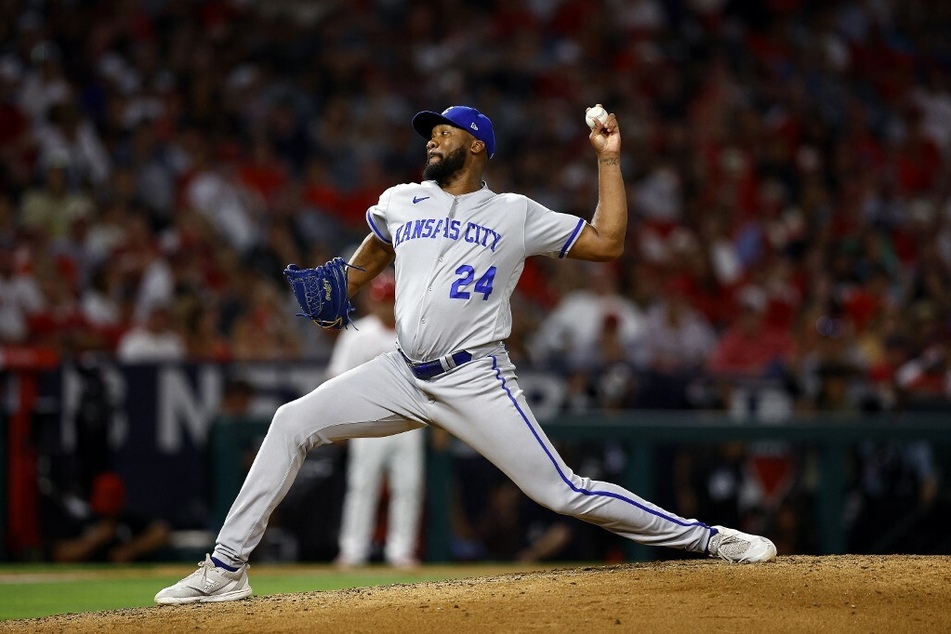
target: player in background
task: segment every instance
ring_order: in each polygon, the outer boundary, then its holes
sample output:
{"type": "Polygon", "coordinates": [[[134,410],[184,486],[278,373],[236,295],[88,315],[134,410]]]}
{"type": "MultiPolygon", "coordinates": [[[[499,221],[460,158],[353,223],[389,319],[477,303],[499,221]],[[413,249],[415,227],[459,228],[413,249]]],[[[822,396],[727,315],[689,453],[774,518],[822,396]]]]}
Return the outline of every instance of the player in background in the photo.
{"type": "MultiPolygon", "coordinates": [[[[339,540],[340,552],[335,562],[341,568],[368,564],[383,479],[385,474],[389,492],[387,523],[384,557],[387,563],[397,568],[412,568],[418,565],[417,551],[424,485],[425,432],[422,428],[382,438],[355,438],[348,441],[347,482],[339,540]]],[[[396,346],[395,317],[394,312],[395,284],[392,272],[385,271],[371,281],[365,308],[371,313],[355,321],[354,327],[340,333],[330,358],[328,376],[335,377],[385,352],[393,351],[396,346]]]]}
{"type": "Polygon", "coordinates": [[[677,516],[615,484],[579,476],[565,463],[531,412],[504,344],[512,328],[510,299],[528,256],[607,261],[621,256],[626,241],[627,199],[621,167],[621,130],[614,114],[594,123],[588,138],[597,158],[598,202],[590,221],[551,210],[524,195],[492,192],[483,178],[496,142],[491,120],[474,108],[454,105],[441,112],[417,112],[412,126],[427,142],[423,182],[391,186],[367,212],[369,233],[351,259],[348,283],[351,298],[391,264],[395,264],[397,348],[318,386],[315,390],[278,408],[256,458],[219,533],[214,550],[194,573],[155,595],[158,604],[228,601],[251,595],[246,562],[265,531],[270,515],[287,493],[308,451],[322,444],[358,437],[386,436],[428,426],[445,430],[489,459],[529,497],[551,510],[587,521],[642,544],[678,548],[735,562],[764,562],[775,558],[776,547],[766,538],[677,516]]]}

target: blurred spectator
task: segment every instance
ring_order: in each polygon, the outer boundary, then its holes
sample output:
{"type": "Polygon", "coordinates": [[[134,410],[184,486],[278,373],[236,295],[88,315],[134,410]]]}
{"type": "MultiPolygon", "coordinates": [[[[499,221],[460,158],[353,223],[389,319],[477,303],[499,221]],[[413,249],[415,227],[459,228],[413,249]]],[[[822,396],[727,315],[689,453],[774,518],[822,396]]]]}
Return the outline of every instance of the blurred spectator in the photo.
{"type": "Polygon", "coordinates": [[[58,563],[97,562],[126,563],[141,560],[147,560],[169,542],[170,527],[162,520],[141,517],[128,509],[124,482],[116,473],[104,472],[95,477],[88,503],[80,502],[64,509],[63,517],[55,523],[58,534],[51,542],[51,559],[58,563]]]}
{"type": "Polygon", "coordinates": [[[767,298],[764,290],[755,286],[747,286],[738,292],[737,301],[741,312],[735,323],[724,332],[708,360],[708,369],[716,375],[738,379],[781,378],[793,351],[793,340],[787,329],[771,326],[766,320],[767,298]]]}
{"type": "Polygon", "coordinates": [[[14,252],[8,247],[0,247],[0,342],[7,345],[26,342],[30,334],[30,320],[46,308],[46,302],[36,281],[32,275],[15,271],[14,252]]]}
{"type": "Polygon", "coordinates": [[[699,397],[693,386],[703,380],[705,363],[717,342],[716,333],[703,314],[689,305],[687,284],[681,279],[672,279],[663,284],[660,299],[646,310],[645,335],[636,350],[637,365],[646,371],[636,399],[632,404],[646,409],[687,409],[708,405],[698,401],[699,397]]]}
{"type": "Polygon", "coordinates": [[[68,155],[62,152],[53,152],[44,157],[44,175],[42,186],[29,189],[22,197],[21,208],[21,221],[26,229],[40,233],[47,238],[53,240],[61,239],[66,236],[71,222],[77,217],[93,213],[93,202],[88,196],[70,187],[67,174],[71,163],[68,155]]]}
{"type": "Polygon", "coordinates": [[[36,274],[36,279],[44,298],[45,308],[31,318],[31,334],[33,343],[69,352],[102,349],[103,343],[97,331],[89,326],[84,317],[77,292],[70,277],[65,271],[61,263],[45,254],[38,254],[33,263],[36,274]]]}
{"type": "Polygon", "coordinates": [[[527,497],[510,482],[501,481],[491,491],[484,512],[475,528],[479,541],[483,546],[485,559],[492,561],[544,562],[585,560],[603,557],[601,553],[594,555],[586,546],[592,542],[587,534],[586,525],[576,519],[557,514],[539,505],[527,497]]]}
{"type": "MultiPolygon", "coordinates": [[[[72,97],[73,92],[65,76],[61,50],[55,42],[43,41],[36,44],[29,53],[31,65],[23,80],[20,93],[20,102],[23,108],[31,117],[35,123],[40,123],[45,119],[50,108],[56,104],[63,103],[72,97]]],[[[33,18],[39,17],[34,13],[33,18]]]]}
{"type": "Polygon", "coordinates": [[[898,400],[896,377],[896,372],[909,359],[910,347],[906,338],[899,332],[889,332],[882,335],[881,354],[868,365],[867,375],[871,390],[877,403],[885,410],[891,410],[896,407],[898,400]]]}
{"type": "Polygon", "coordinates": [[[35,133],[41,158],[53,155],[68,157],[68,175],[71,183],[78,186],[102,186],[108,181],[111,168],[111,162],[95,128],[89,120],[83,117],[75,105],[68,102],[54,104],[49,110],[47,116],[47,124],[36,128],[35,133]]]}
{"type": "MultiPolygon", "coordinates": [[[[794,332],[796,345],[794,362],[796,377],[790,377],[800,401],[800,406],[810,411],[819,407],[820,393],[831,381],[838,387],[841,380],[849,384],[847,402],[858,408],[863,398],[864,381],[860,381],[868,371],[870,361],[864,354],[869,348],[869,337],[859,341],[853,319],[848,312],[843,310],[839,302],[830,299],[818,304],[808,304],[799,312],[794,332]]],[[[844,402],[835,401],[836,406],[845,406],[844,402]]]]}
{"type": "Polygon", "coordinates": [[[98,263],[109,260],[114,268],[120,269],[122,265],[120,261],[113,260],[113,256],[117,256],[123,251],[132,212],[129,208],[121,203],[106,203],[94,211],[94,215],[90,220],[83,247],[89,261],[98,263]]]}
{"type": "Polygon", "coordinates": [[[904,552],[922,554],[930,554],[939,536],[928,530],[930,514],[934,511],[939,482],[937,466],[930,444],[922,442],[908,443],[869,443],[861,444],[856,453],[857,475],[853,503],[859,509],[852,518],[849,552],[868,553],[904,552]]]}
{"type": "MultiPolygon", "coordinates": [[[[257,395],[254,387],[248,380],[233,375],[226,380],[219,406],[219,414],[226,418],[234,418],[238,419],[252,415],[252,403],[257,395]]],[[[254,455],[251,455],[244,466],[249,467],[254,455]]]]}
{"type": "Polygon", "coordinates": [[[252,141],[249,157],[241,162],[237,170],[237,178],[247,190],[257,196],[260,200],[259,204],[269,208],[273,206],[281,190],[288,182],[290,175],[287,168],[275,153],[268,139],[262,135],[252,141]]]}
{"type": "MultiPolygon", "coordinates": [[[[171,261],[184,258],[184,254],[177,252],[164,252],[158,249],[151,250],[137,254],[139,263],[142,267],[137,277],[138,286],[135,302],[135,320],[145,320],[155,305],[169,305],[173,303],[176,290],[176,282],[175,271],[171,261]]],[[[132,224],[133,228],[137,225],[139,231],[146,232],[146,218],[142,217],[132,224]]]]}
{"type": "Polygon", "coordinates": [[[730,212],[728,207],[720,207],[715,209],[701,221],[700,230],[700,238],[707,251],[713,273],[717,283],[726,288],[734,288],[741,282],[745,271],[740,255],[730,233],[731,227],[729,218],[730,212]]]}
{"type": "Polygon", "coordinates": [[[918,109],[921,116],[920,122],[921,130],[941,151],[946,161],[951,151],[951,80],[948,69],[933,64],[925,72],[926,76],[922,82],[912,90],[911,101],[918,109]]]}
{"type": "Polygon", "coordinates": [[[533,358],[537,363],[546,363],[558,368],[574,370],[598,367],[604,363],[604,353],[617,354],[624,358],[631,358],[636,344],[644,335],[644,319],[641,311],[634,302],[620,294],[618,274],[611,265],[583,262],[576,264],[572,261],[576,286],[563,295],[558,305],[542,321],[530,344],[533,358]],[[614,333],[614,346],[602,346],[601,337],[607,331],[614,333]]]}
{"type": "Polygon", "coordinates": [[[853,384],[860,374],[856,369],[845,363],[828,362],[820,365],[817,372],[819,381],[818,391],[815,396],[815,408],[820,411],[841,414],[857,413],[863,410],[865,394],[853,390],[853,384]]]}
{"type": "Polygon", "coordinates": [[[128,326],[130,317],[129,302],[122,284],[121,272],[108,261],[96,267],[91,274],[89,285],[83,290],[79,299],[81,312],[85,321],[90,327],[104,335],[110,343],[108,349],[113,350],[121,334],[128,326]]]}
{"type": "Polygon", "coordinates": [[[745,445],[739,441],[710,447],[680,451],[674,460],[673,479],[677,512],[685,516],[693,517],[702,516],[711,518],[709,522],[720,523],[732,522],[734,526],[749,527],[747,515],[750,509],[750,483],[747,471],[747,453],[745,445]]]}
{"type": "Polygon", "coordinates": [[[565,375],[569,384],[565,398],[567,409],[578,412],[601,407],[617,408],[629,403],[636,388],[633,375],[635,347],[644,335],[644,320],[641,310],[632,300],[621,294],[619,277],[612,265],[574,261],[569,261],[566,273],[559,277],[557,285],[564,291],[554,309],[542,316],[534,333],[527,334],[526,349],[533,363],[545,366],[565,375]]]}
{"type": "Polygon", "coordinates": [[[32,131],[32,123],[25,109],[17,101],[17,94],[23,74],[22,65],[13,55],[5,55],[0,58],[0,190],[20,191],[31,182],[36,154],[35,140],[32,131]]]}
{"type": "Polygon", "coordinates": [[[290,191],[289,202],[293,201],[295,209],[292,220],[299,239],[306,241],[308,244],[321,245],[326,249],[334,250],[334,245],[349,243],[360,239],[358,232],[331,211],[331,207],[337,204],[336,199],[338,192],[310,180],[320,168],[311,164],[306,173],[307,175],[299,187],[290,191]]]}
{"type": "Polygon", "coordinates": [[[283,274],[284,267],[289,263],[301,262],[302,254],[290,221],[281,219],[275,219],[263,230],[264,235],[260,241],[246,253],[244,260],[247,268],[271,280],[277,285],[283,286],[286,281],[283,274]]]}
{"type": "Polygon", "coordinates": [[[655,221],[659,225],[669,225],[677,222],[681,219],[682,209],[682,186],[679,175],[670,165],[660,164],[653,169],[644,179],[635,186],[633,196],[637,211],[647,219],[655,221]]]}
{"type": "Polygon", "coordinates": [[[179,361],[185,359],[187,351],[185,342],[175,328],[170,307],[166,304],[159,303],[151,305],[144,320],[123,334],[118,343],[116,354],[118,360],[124,363],[146,363],[164,361],[179,361]]]}
{"type": "Polygon", "coordinates": [[[13,202],[10,196],[0,192],[0,248],[13,249],[22,241],[21,228],[13,202]]]}
{"type": "Polygon", "coordinates": [[[241,148],[233,143],[227,143],[218,148],[218,156],[212,156],[212,148],[208,142],[198,142],[192,157],[194,163],[192,168],[193,174],[184,191],[185,201],[198,212],[204,215],[217,230],[220,236],[239,252],[247,252],[257,241],[257,222],[261,203],[255,199],[238,179],[237,168],[241,148]]]}
{"type": "Polygon", "coordinates": [[[294,316],[297,311],[293,310],[287,300],[293,299],[279,293],[278,289],[261,276],[245,282],[249,289],[249,295],[244,310],[234,318],[231,329],[232,351],[235,360],[255,361],[290,359],[297,358],[299,352],[300,333],[295,329],[291,319],[297,319],[309,327],[313,324],[294,316]]]}
{"type": "Polygon", "coordinates": [[[638,348],[637,355],[645,367],[655,372],[666,374],[686,374],[701,370],[716,343],[716,333],[704,316],[689,304],[686,285],[683,280],[671,280],[663,286],[662,299],[646,310],[644,330],[646,334],[638,348]]]}
{"type": "Polygon", "coordinates": [[[120,148],[117,152],[123,163],[129,165],[137,176],[137,198],[157,219],[166,221],[172,216],[177,179],[186,168],[186,158],[158,137],[157,123],[152,119],[145,119],[134,127],[131,133],[127,148],[120,148]]]}
{"type": "Polygon", "coordinates": [[[948,343],[936,341],[924,349],[919,355],[909,360],[899,367],[895,374],[895,381],[898,391],[898,408],[904,410],[934,410],[951,411],[951,360],[949,360],[948,343]]]}
{"type": "Polygon", "coordinates": [[[232,356],[230,341],[223,335],[220,323],[220,312],[216,304],[199,299],[187,309],[183,324],[187,359],[198,361],[204,361],[225,362],[230,360],[232,356]]]}

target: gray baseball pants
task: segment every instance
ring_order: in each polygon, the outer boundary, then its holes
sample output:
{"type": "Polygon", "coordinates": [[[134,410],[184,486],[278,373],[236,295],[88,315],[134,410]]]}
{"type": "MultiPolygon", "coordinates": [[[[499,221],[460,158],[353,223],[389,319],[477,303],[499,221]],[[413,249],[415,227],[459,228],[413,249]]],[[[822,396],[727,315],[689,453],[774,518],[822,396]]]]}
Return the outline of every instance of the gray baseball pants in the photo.
{"type": "Polygon", "coordinates": [[[530,498],[553,511],[589,522],[639,543],[704,552],[713,530],[704,523],[674,515],[616,484],[580,477],[565,464],[530,411],[505,348],[500,345],[490,353],[427,381],[415,377],[398,351],[387,353],[324,383],[306,395],[285,404],[276,411],[264,441],[217,537],[215,557],[235,565],[245,564],[262,537],[270,516],[291,486],[308,451],[323,444],[351,438],[386,436],[429,425],[445,429],[497,466],[530,498]]]}

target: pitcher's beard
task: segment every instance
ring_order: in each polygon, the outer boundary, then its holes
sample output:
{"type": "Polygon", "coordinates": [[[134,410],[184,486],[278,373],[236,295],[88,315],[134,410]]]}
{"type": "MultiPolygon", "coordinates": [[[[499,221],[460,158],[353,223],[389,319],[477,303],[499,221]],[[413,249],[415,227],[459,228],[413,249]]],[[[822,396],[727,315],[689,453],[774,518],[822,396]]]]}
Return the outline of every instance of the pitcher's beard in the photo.
{"type": "Polygon", "coordinates": [[[426,164],[423,171],[423,176],[424,180],[434,180],[441,186],[445,186],[452,182],[465,166],[467,148],[459,148],[451,152],[442,159],[435,162],[426,164]]]}

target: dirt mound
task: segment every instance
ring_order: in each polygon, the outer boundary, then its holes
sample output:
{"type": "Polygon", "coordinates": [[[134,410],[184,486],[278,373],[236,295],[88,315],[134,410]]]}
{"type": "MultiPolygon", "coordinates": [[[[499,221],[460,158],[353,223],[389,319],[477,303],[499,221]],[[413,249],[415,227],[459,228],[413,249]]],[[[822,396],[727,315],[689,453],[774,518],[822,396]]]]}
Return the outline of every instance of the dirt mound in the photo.
{"type": "Polygon", "coordinates": [[[951,557],[895,556],[793,556],[766,565],[733,565],[711,560],[690,560],[567,569],[406,585],[277,595],[230,603],[136,609],[0,622],[0,632],[149,632],[219,631],[231,634],[273,632],[532,632],[536,631],[585,632],[734,632],[873,631],[893,633],[951,632],[951,557]]]}

